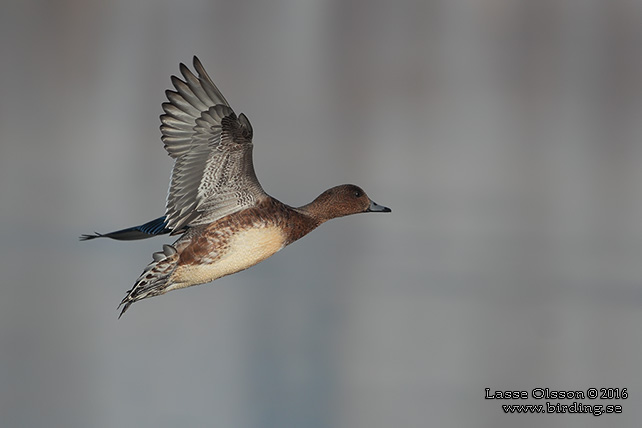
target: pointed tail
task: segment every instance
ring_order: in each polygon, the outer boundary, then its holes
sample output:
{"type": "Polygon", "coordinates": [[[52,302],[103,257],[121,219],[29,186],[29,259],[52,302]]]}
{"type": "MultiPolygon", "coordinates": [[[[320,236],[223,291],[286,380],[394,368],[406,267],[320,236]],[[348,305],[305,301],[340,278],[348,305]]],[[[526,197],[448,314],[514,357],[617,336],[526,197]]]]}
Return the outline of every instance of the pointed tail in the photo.
{"type": "Polygon", "coordinates": [[[148,265],[124,298],[121,302],[118,307],[124,306],[119,316],[119,319],[128,309],[130,305],[139,300],[163,294],[168,291],[169,286],[168,279],[175,270],[177,266],[179,255],[176,250],[172,245],[163,245],[163,251],[159,252],[153,253],[153,261],[148,265]]]}
{"type": "Polygon", "coordinates": [[[166,216],[163,216],[141,225],[120,230],[104,234],[97,233],[91,234],[84,234],[79,238],[81,241],[104,237],[119,240],[135,240],[144,239],[169,233],[173,230],[167,228],[166,216]]]}

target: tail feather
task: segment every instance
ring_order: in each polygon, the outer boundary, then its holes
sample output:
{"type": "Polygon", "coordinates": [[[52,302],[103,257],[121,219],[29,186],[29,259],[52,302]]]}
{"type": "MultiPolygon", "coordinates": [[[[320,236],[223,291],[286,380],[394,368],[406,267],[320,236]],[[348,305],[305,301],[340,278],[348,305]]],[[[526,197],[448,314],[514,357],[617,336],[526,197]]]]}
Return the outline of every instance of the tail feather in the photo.
{"type": "Polygon", "coordinates": [[[94,232],[94,234],[83,234],[79,239],[83,241],[103,237],[119,240],[135,240],[144,239],[173,232],[172,230],[167,228],[166,216],[163,216],[141,225],[123,229],[104,234],[94,232]]]}
{"type": "Polygon", "coordinates": [[[129,290],[119,305],[118,309],[123,306],[119,319],[128,309],[134,302],[147,298],[163,294],[168,291],[169,284],[168,279],[176,268],[179,256],[175,248],[171,245],[163,245],[163,251],[159,252],[153,253],[153,261],[146,267],[141,275],[137,280],[133,288],[129,290]]]}

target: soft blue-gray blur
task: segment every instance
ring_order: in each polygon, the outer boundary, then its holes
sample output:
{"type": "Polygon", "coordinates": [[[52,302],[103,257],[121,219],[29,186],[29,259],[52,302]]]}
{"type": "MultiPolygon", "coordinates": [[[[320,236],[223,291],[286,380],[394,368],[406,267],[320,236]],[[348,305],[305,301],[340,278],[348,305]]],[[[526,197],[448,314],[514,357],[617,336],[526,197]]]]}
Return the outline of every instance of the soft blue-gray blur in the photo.
{"type": "Polygon", "coordinates": [[[0,15],[1,58],[0,145],[0,425],[8,427],[350,427],[639,427],[642,375],[642,3],[625,1],[402,0],[386,2],[355,0],[89,2],[8,1],[0,15]],[[158,128],[164,94],[181,61],[189,64],[196,54],[235,110],[250,117],[254,130],[256,172],[266,191],[285,203],[302,206],[328,187],[354,182],[393,213],[359,215],[332,221],[258,266],[216,282],[139,302],[119,321],[116,304],[168,237],[136,242],[78,241],[79,234],[133,226],[162,215],[172,162],[162,147],[158,128]],[[531,390],[537,387],[566,390],[608,387],[629,389],[628,400],[485,400],[483,390],[531,390]],[[546,403],[621,404],[621,415],[505,415],[500,405],[546,403]]]}

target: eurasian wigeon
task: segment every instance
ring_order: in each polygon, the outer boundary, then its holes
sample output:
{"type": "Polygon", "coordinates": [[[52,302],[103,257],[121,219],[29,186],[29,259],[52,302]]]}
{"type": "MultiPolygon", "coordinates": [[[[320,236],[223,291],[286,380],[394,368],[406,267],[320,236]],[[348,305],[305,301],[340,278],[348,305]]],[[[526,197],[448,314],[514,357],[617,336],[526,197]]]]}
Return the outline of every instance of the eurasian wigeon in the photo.
{"type": "Polygon", "coordinates": [[[236,115],[222,94],[209,77],[198,58],[194,56],[193,63],[198,77],[183,64],[179,65],[184,81],[175,76],[170,77],[176,90],[165,91],[169,102],[164,103],[161,129],[165,150],[175,159],[164,216],[141,225],[105,234],[82,235],[81,240],[105,237],[121,240],[137,240],[164,234],[183,234],[171,245],[163,245],[163,251],[153,254],[153,259],[118,306],[124,306],[119,317],[136,301],[163,294],[169,291],[209,282],[248,268],[264,260],[291,243],[299,239],[326,221],[337,217],[366,212],[392,212],[389,208],[375,204],[359,186],[347,184],[328,189],[309,204],[299,207],[288,206],[265,193],[255,175],[252,159],[252,126],[244,114],[236,115]]]}

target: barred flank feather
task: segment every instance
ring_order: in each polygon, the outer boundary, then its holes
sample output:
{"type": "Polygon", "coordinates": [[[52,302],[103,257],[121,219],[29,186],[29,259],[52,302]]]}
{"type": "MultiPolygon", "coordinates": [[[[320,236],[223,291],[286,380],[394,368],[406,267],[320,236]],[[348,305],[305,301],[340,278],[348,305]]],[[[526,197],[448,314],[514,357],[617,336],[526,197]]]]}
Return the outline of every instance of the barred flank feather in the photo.
{"type": "Polygon", "coordinates": [[[179,256],[175,248],[171,245],[163,245],[163,251],[159,252],[153,253],[153,261],[146,267],[141,275],[137,280],[132,289],[128,291],[126,296],[121,302],[118,308],[124,305],[119,318],[124,314],[132,303],[147,298],[163,294],[167,291],[168,285],[168,279],[175,270],[178,262],[179,256]]]}

